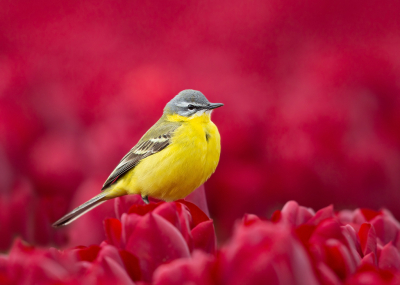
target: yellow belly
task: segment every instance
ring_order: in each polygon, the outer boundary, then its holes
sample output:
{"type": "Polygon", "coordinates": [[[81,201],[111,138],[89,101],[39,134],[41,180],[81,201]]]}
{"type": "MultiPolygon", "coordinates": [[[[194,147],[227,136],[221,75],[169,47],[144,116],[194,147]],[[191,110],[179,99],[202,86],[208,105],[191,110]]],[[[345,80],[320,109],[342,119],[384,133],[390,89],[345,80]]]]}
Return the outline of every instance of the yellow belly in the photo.
{"type": "MultiPolygon", "coordinates": [[[[163,150],[144,159],[116,183],[111,192],[116,196],[123,194],[139,194],[164,200],[169,201],[180,199],[185,197],[207,180],[215,170],[219,161],[220,153],[220,136],[214,123],[211,122],[209,115],[205,114],[183,122],[182,124],[175,132],[170,145],[163,150]]],[[[171,117],[171,121],[180,117],[171,117]]]]}

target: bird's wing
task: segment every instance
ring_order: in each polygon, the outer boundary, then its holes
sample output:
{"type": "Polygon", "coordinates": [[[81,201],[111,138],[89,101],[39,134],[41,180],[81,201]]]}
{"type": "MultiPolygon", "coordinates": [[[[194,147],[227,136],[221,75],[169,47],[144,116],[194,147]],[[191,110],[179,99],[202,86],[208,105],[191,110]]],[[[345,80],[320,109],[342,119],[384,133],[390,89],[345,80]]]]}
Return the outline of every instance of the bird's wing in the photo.
{"type": "Polygon", "coordinates": [[[163,150],[171,143],[171,139],[175,130],[179,127],[179,124],[173,123],[162,123],[159,121],[152,127],[132,149],[125,155],[117,166],[107,179],[104,184],[102,188],[104,190],[117,181],[121,177],[127,173],[130,170],[137,166],[141,160],[158,152],[163,150]]]}

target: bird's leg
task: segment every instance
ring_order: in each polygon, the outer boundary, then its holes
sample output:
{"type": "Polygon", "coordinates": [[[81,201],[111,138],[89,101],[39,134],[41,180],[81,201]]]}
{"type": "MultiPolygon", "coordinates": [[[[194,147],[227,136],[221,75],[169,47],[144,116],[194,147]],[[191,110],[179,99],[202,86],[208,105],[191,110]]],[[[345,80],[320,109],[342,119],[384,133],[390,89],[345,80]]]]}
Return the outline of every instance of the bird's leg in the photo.
{"type": "Polygon", "coordinates": [[[149,204],[148,196],[141,196],[143,201],[147,204],[149,204]]]}

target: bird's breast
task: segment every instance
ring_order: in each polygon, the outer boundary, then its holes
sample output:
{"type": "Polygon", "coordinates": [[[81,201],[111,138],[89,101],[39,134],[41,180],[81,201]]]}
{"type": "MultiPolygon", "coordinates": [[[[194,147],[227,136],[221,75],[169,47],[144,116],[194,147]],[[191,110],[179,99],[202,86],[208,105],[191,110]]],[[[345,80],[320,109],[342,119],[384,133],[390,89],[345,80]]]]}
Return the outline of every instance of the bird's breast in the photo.
{"type": "Polygon", "coordinates": [[[147,158],[140,163],[135,170],[135,179],[134,183],[138,186],[141,194],[147,195],[168,201],[180,199],[185,197],[207,180],[215,170],[219,161],[220,151],[220,136],[216,126],[208,119],[199,117],[182,123],[175,131],[170,145],[162,151],[147,158]]]}

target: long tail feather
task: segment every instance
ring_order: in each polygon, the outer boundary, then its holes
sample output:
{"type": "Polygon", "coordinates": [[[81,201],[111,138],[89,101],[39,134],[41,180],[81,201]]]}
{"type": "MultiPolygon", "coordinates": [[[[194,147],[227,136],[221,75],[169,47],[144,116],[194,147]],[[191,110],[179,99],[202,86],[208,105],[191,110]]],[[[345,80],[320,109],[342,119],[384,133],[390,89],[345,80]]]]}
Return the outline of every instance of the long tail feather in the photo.
{"type": "Polygon", "coordinates": [[[76,208],[69,213],[64,216],[54,223],[52,226],[56,228],[61,227],[67,225],[81,216],[95,207],[108,200],[106,196],[107,192],[103,192],[86,202],[76,208]]]}

